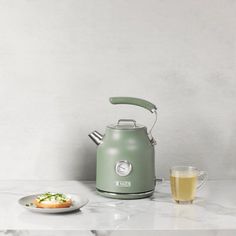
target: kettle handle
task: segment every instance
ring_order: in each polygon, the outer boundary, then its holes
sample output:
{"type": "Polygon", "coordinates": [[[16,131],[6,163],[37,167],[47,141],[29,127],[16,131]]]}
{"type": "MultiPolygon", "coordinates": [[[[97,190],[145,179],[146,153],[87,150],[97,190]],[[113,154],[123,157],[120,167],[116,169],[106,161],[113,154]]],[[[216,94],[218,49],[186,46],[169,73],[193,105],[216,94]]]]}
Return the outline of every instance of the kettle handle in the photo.
{"type": "Polygon", "coordinates": [[[139,106],[144,108],[148,110],[153,113],[154,112],[157,110],[156,106],[150,102],[143,99],[131,97],[110,97],[109,101],[113,104],[126,104],[139,106]]]}
{"type": "Polygon", "coordinates": [[[150,141],[152,144],[153,145],[157,144],[151,133],[157,121],[157,109],[155,105],[150,102],[143,99],[131,97],[110,97],[110,99],[109,99],[112,104],[123,104],[134,105],[142,107],[150,111],[150,112],[155,114],[155,119],[153,124],[148,133],[150,141]]]}

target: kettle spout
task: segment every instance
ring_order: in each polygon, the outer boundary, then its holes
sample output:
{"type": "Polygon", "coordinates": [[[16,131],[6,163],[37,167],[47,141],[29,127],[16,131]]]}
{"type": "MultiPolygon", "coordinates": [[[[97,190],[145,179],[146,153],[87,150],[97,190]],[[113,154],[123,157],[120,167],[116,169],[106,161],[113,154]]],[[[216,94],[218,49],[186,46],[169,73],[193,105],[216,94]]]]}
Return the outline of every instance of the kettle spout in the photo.
{"type": "Polygon", "coordinates": [[[102,143],[103,135],[101,134],[97,131],[94,131],[88,135],[94,142],[94,143],[98,145],[102,143]]]}

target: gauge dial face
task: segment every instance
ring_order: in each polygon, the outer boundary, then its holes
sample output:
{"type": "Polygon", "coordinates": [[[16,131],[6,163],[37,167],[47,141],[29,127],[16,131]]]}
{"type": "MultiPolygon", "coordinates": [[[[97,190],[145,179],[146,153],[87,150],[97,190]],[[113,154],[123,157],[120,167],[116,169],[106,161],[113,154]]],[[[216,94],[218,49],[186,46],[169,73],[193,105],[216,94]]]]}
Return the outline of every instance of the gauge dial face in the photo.
{"type": "Polygon", "coordinates": [[[121,160],[117,162],[115,167],[116,173],[120,176],[125,176],[129,175],[132,169],[132,167],[131,163],[125,160],[121,160]]]}

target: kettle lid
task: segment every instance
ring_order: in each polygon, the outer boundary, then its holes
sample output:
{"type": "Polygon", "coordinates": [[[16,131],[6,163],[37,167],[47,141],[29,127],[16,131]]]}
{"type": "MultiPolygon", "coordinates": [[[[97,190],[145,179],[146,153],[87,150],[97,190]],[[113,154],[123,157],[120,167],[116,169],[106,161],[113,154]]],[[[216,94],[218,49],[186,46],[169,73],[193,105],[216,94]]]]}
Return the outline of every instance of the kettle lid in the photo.
{"type": "Polygon", "coordinates": [[[145,126],[137,124],[136,125],[136,121],[132,119],[119,119],[117,123],[118,124],[112,124],[106,127],[113,129],[124,130],[133,130],[145,128],[145,126]]]}

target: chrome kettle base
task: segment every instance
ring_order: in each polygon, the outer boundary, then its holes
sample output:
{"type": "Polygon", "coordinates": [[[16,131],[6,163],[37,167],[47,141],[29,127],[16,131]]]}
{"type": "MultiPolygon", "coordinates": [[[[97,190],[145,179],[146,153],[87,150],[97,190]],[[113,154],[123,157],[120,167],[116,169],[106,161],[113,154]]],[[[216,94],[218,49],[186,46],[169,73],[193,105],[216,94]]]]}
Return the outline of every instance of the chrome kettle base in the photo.
{"type": "Polygon", "coordinates": [[[102,190],[96,189],[97,193],[102,196],[115,199],[137,199],[146,198],[152,196],[154,192],[154,190],[149,191],[140,193],[117,193],[104,191],[102,190]]]}

